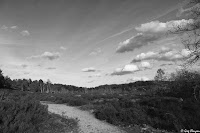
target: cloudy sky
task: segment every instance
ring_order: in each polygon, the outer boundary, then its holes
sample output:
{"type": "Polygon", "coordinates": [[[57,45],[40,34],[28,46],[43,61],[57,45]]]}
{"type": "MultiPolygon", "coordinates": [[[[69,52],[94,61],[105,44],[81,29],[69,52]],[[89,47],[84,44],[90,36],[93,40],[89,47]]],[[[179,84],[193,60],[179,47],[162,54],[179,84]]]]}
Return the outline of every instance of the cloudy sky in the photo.
{"type": "Polygon", "coordinates": [[[182,45],[178,36],[171,35],[167,33],[175,24],[184,24],[192,21],[181,15],[184,10],[181,7],[181,0],[16,0],[0,0],[0,67],[6,75],[12,78],[22,78],[41,79],[45,80],[49,79],[54,83],[61,83],[79,86],[85,86],[90,87],[105,84],[115,84],[126,83],[138,80],[148,80],[154,77],[158,68],[162,68],[169,73],[177,69],[181,60],[187,58],[188,52],[182,45]]]}

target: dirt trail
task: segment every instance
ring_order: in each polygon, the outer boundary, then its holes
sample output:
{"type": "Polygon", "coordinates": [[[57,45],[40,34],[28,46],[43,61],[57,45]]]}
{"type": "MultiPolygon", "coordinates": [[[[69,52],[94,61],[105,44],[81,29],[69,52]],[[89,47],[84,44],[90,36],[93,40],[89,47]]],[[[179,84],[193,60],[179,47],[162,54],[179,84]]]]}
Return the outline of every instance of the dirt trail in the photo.
{"type": "Polygon", "coordinates": [[[63,104],[55,104],[42,102],[42,104],[44,104],[48,105],[48,109],[50,113],[51,112],[57,114],[62,115],[69,118],[78,119],[79,121],[78,120],[79,129],[79,133],[126,133],[115,126],[109,124],[105,122],[103,122],[95,118],[92,114],[87,111],[83,111],[75,107],[68,106],[63,104]]]}

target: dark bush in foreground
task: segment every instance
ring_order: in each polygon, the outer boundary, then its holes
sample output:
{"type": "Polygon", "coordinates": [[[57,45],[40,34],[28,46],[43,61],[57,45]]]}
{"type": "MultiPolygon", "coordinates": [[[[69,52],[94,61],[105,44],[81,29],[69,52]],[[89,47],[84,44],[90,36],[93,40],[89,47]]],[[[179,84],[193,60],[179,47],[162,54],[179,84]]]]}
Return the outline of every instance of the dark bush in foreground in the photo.
{"type": "Polygon", "coordinates": [[[3,133],[35,133],[39,132],[39,128],[43,122],[45,122],[49,117],[47,109],[48,108],[42,105],[38,102],[33,100],[32,98],[25,96],[26,97],[22,97],[20,94],[17,101],[17,97],[15,94],[15,97],[8,97],[0,102],[0,132],[3,133]]]}

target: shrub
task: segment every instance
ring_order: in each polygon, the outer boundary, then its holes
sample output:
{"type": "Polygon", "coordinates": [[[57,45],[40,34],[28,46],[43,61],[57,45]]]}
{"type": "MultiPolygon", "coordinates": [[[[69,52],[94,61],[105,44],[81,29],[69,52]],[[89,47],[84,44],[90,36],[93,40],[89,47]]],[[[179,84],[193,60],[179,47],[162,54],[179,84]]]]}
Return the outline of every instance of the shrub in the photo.
{"type": "Polygon", "coordinates": [[[126,99],[122,99],[118,101],[120,102],[111,102],[101,106],[94,112],[96,117],[97,118],[101,120],[105,120],[110,123],[112,124],[119,125],[128,125],[126,126],[132,125],[136,125],[134,124],[140,125],[144,124],[146,120],[146,115],[144,111],[138,104],[134,104],[129,101],[126,99]]]}
{"type": "Polygon", "coordinates": [[[69,119],[66,119],[59,115],[55,114],[51,114],[50,117],[47,122],[43,123],[40,129],[40,133],[64,133],[68,132],[66,133],[70,132],[70,133],[74,132],[78,132],[78,127],[77,120],[68,118],[69,119]]]}
{"type": "Polygon", "coordinates": [[[39,128],[41,123],[45,122],[49,117],[47,109],[48,108],[42,105],[37,101],[34,100],[28,96],[20,97],[22,95],[19,95],[15,94],[2,101],[0,101],[0,132],[5,133],[26,133],[24,132],[30,133],[34,133],[39,132],[39,128]]]}
{"type": "Polygon", "coordinates": [[[72,106],[79,106],[86,105],[88,103],[85,99],[73,97],[72,97],[70,98],[69,99],[68,104],[72,106]]]}
{"type": "Polygon", "coordinates": [[[196,87],[200,87],[200,74],[199,72],[184,70],[180,70],[175,73],[171,74],[170,80],[172,81],[170,85],[170,88],[171,90],[168,95],[178,97],[180,97],[184,99],[191,98],[193,97],[194,98],[193,94],[194,92],[194,88],[196,87]]]}

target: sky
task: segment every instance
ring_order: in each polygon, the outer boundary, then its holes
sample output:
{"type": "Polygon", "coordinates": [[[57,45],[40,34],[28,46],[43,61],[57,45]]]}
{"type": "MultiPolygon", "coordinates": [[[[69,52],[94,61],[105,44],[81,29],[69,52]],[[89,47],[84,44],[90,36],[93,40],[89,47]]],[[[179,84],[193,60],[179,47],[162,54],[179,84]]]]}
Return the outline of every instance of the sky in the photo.
{"type": "Polygon", "coordinates": [[[174,24],[183,24],[192,21],[181,16],[180,10],[182,1],[180,0],[87,0],[0,0],[0,66],[4,74],[14,79],[19,78],[34,79],[42,79],[46,82],[48,78],[54,83],[59,83],[87,87],[92,87],[107,84],[119,84],[133,82],[139,80],[151,80],[155,75],[159,68],[165,69],[166,73],[170,73],[180,68],[180,62],[190,53],[185,49],[181,43],[180,37],[166,34],[174,24]]]}

